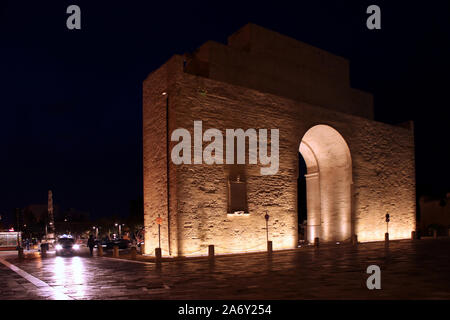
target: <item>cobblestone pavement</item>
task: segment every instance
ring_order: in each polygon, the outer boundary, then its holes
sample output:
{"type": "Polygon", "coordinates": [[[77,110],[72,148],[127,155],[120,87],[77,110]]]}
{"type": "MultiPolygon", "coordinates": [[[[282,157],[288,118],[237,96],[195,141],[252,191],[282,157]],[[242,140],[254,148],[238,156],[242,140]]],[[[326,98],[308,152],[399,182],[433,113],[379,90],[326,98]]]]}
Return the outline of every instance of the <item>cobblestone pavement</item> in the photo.
{"type": "Polygon", "coordinates": [[[16,299],[25,300],[30,300],[43,299],[43,296],[39,294],[39,290],[31,283],[5,266],[0,263],[0,298],[4,300],[16,299]]]}
{"type": "Polygon", "coordinates": [[[0,299],[50,299],[58,297],[47,289],[51,288],[73,299],[450,299],[450,237],[435,240],[394,241],[386,248],[383,242],[359,244],[356,248],[348,245],[323,246],[317,249],[311,247],[274,253],[271,257],[264,253],[217,257],[213,262],[206,259],[166,262],[159,265],[139,263],[95,257],[89,257],[86,253],[73,257],[56,257],[50,253],[47,258],[40,258],[38,254],[31,254],[21,261],[15,256],[9,256],[6,260],[49,285],[46,290],[37,287],[0,263],[0,299]],[[366,286],[367,267],[373,264],[381,267],[381,290],[368,290],[366,286]]]}

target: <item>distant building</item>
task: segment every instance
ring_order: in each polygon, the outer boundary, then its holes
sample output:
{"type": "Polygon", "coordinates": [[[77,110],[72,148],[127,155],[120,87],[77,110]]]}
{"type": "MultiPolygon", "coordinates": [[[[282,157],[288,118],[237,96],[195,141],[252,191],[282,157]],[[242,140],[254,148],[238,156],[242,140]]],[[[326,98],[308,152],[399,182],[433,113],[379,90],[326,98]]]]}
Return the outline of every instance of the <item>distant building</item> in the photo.
{"type": "Polygon", "coordinates": [[[44,222],[47,220],[48,214],[47,209],[47,205],[45,204],[33,204],[27,206],[23,209],[24,221],[25,223],[25,216],[29,223],[32,221],[39,223],[40,222],[44,222]]]}
{"type": "Polygon", "coordinates": [[[441,198],[422,196],[419,201],[420,211],[420,215],[419,228],[423,236],[424,235],[432,235],[433,230],[437,230],[438,235],[449,235],[450,221],[450,193],[447,193],[445,197],[441,197],[441,198]]]}
{"type": "Polygon", "coordinates": [[[19,231],[23,229],[25,223],[24,220],[24,209],[20,208],[15,208],[14,211],[14,225],[16,230],[19,231]]]}
{"type": "Polygon", "coordinates": [[[55,216],[55,225],[57,234],[68,233],[76,235],[80,235],[88,230],[91,230],[92,226],[92,222],[90,220],[90,213],[86,211],[78,210],[74,208],[70,208],[60,214],[55,216]]]}
{"type": "Polygon", "coordinates": [[[2,213],[0,213],[0,231],[2,231],[8,228],[7,225],[7,219],[6,214],[2,213]]]}
{"type": "MultiPolygon", "coordinates": [[[[28,224],[39,223],[37,224],[46,223],[48,220],[48,205],[46,204],[33,204],[26,206],[23,210],[23,220],[24,224],[28,224]]],[[[55,205],[55,217],[59,215],[60,215],[60,207],[57,205],[55,205]]]]}
{"type": "Polygon", "coordinates": [[[73,221],[82,222],[89,221],[90,217],[90,213],[86,211],[79,210],[74,208],[68,208],[70,209],[64,211],[62,215],[58,220],[67,219],[69,219],[73,221]]]}

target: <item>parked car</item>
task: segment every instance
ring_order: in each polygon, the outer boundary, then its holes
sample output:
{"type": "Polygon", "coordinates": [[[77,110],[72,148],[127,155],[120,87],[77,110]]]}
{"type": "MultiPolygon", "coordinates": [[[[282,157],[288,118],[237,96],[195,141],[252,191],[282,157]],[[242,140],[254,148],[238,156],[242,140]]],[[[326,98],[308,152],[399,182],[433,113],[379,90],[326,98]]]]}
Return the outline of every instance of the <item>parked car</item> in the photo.
{"type": "Polygon", "coordinates": [[[102,240],[95,240],[95,247],[97,247],[100,245],[105,249],[112,249],[116,244],[119,248],[120,249],[125,249],[129,247],[131,243],[130,240],[122,239],[104,239],[102,240]]]}
{"type": "Polygon", "coordinates": [[[116,244],[119,248],[120,249],[125,249],[131,246],[131,241],[126,239],[98,239],[96,240],[95,241],[95,247],[97,247],[97,249],[100,244],[104,249],[112,249],[116,244]]]}
{"type": "Polygon", "coordinates": [[[120,249],[125,249],[129,247],[131,242],[129,241],[131,240],[121,239],[115,239],[108,241],[106,245],[108,246],[105,248],[109,249],[112,248],[117,245],[119,248],[120,249]]]}
{"type": "Polygon", "coordinates": [[[98,248],[99,246],[106,247],[106,241],[104,240],[99,239],[95,239],[94,242],[94,247],[98,248]]]}

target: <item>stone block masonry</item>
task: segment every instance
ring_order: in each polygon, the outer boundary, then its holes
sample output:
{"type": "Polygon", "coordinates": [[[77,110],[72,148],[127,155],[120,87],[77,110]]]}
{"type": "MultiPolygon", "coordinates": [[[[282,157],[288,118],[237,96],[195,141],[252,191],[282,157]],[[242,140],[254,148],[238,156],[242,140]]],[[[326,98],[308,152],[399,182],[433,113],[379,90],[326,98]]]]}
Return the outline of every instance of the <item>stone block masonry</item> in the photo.
{"type": "MultiPolygon", "coordinates": [[[[372,95],[349,87],[347,60],[257,26],[247,25],[233,37],[229,46],[218,44],[203,46],[194,55],[185,56],[175,55],[165,64],[148,76],[143,85],[144,195],[145,252],[152,255],[158,244],[158,228],[156,217],[161,216],[161,246],[163,256],[208,255],[208,245],[214,245],[216,254],[256,251],[265,251],[267,247],[265,213],[269,214],[269,238],[275,250],[298,247],[298,210],[297,187],[299,150],[304,158],[316,159],[317,164],[308,166],[308,173],[318,173],[317,187],[308,187],[308,220],[312,219],[312,209],[316,210],[314,226],[320,241],[349,241],[355,233],[361,242],[383,240],[386,229],[384,218],[387,211],[392,218],[389,227],[390,239],[407,239],[415,229],[415,202],[414,142],[412,130],[373,121],[372,95]],[[178,128],[185,128],[193,135],[193,122],[201,119],[204,129],[217,128],[225,135],[225,129],[276,128],[280,132],[279,170],[276,175],[262,176],[259,165],[239,165],[173,164],[167,156],[167,134],[178,128]],[[237,174],[245,182],[248,212],[237,214],[229,211],[229,181],[235,179],[237,174]],[[349,152],[332,152],[334,135],[349,152]],[[302,143],[310,146],[309,155],[299,147],[302,143]],[[305,75],[318,78],[313,81],[304,80],[305,75]]],[[[177,142],[169,142],[170,151],[177,142]]]]}

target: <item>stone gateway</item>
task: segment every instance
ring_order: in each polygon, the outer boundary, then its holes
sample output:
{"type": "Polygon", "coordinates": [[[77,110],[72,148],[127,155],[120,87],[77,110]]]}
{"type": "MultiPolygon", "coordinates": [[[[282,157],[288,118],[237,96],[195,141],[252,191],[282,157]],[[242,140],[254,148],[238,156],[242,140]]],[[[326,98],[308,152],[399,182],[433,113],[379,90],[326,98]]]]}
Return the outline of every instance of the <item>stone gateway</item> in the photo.
{"type": "MultiPolygon", "coordinates": [[[[409,238],[416,227],[416,210],[413,126],[394,126],[374,121],[373,98],[371,94],[350,87],[349,63],[346,59],[250,23],[228,38],[228,45],[209,41],[192,54],[175,56],[147,77],[143,85],[143,130],[145,254],[153,254],[159,245],[157,217],[161,216],[161,247],[163,256],[208,255],[208,245],[214,245],[215,254],[236,253],[267,250],[267,238],[272,241],[274,250],[296,248],[299,240],[299,208],[302,204],[298,195],[298,179],[306,177],[306,240],[313,242],[316,237],[322,242],[347,242],[356,234],[359,242],[383,240],[386,229],[385,214],[390,213],[389,239],[409,238]],[[217,128],[226,136],[226,129],[279,129],[279,168],[274,175],[261,175],[262,163],[246,163],[223,164],[188,161],[178,164],[171,162],[171,151],[178,142],[170,138],[175,129],[184,128],[194,137],[194,121],[202,121],[203,128],[217,128]],[[306,172],[299,170],[299,159],[305,160],[306,172]],[[266,229],[266,213],[269,217],[266,229]]],[[[201,151],[211,143],[203,140],[201,151]]]]}

